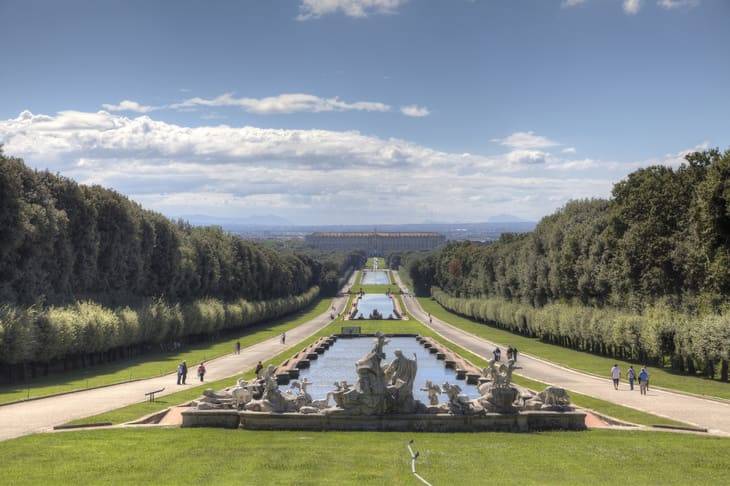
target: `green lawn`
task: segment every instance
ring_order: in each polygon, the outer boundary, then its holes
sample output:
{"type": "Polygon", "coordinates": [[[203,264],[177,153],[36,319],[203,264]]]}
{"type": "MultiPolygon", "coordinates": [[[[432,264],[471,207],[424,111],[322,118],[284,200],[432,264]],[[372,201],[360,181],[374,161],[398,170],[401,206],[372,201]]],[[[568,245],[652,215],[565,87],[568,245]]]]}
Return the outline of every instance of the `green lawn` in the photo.
{"type": "Polygon", "coordinates": [[[601,431],[520,434],[498,433],[453,433],[301,432],[206,429],[118,429],[34,435],[0,443],[4,484],[202,484],[325,485],[362,484],[419,485],[410,472],[410,458],[405,445],[413,438],[419,454],[417,472],[434,485],[535,484],[595,485],[692,484],[727,484],[730,467],[730,439],[665,433],[601,431]]]}
{"type": "MultiPolygon", "coordinates": [[[[519,351],[571,368],[601,376],[608,377],[610,368],[617,362],[625,373],[630,365],[637,367],[641,363],[633,363],[596,355],[546,343],[534,338],[529,338],[487,325],[455,314],[445,309],[432,298],[417,298],[425,311],[465,331],[499,344],[516,346],[519,351]]],[[[730,399],[730,384],[703,378],[672,373],[670,370],[653,367],[648,367],[652,385],[697,394],[730,399]]]]}
{"type": "Polygon", "coordinates": [[[377,259],[378,263],[378,269],[385,269],[386,267],[385,259],[380,257],[372,257],[368,258],[365,266],[369,269],[373,269],[374,267],[374,263],[377,259]]]}
{"type": "Polygon", "coordinates": [[[331,304],[330,299],[322,299],[303,310],[286,317],[241,330],[239,335],[229,335],[225,339],[186,347],[182,351],[173,353],[149,353],[127,360],[91,367],[86,369],[39,378],[28,383],[0,387],[0,404],[33,397],[37,397],[98,386],[118,383],[130,380],[158,376],[173,372],[180,361],[185,360],[189,363],[195,363],[224,355],[233,351],[236,341],[240,341],[243,348],[274,336],[302,324],[325,312],[331,304]]]}

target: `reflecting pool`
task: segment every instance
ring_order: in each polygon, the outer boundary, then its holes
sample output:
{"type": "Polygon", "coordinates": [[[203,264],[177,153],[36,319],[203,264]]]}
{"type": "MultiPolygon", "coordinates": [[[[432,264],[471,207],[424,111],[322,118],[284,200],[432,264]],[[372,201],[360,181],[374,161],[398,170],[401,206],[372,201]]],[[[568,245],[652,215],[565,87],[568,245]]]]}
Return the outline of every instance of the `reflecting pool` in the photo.
{"type": "Polygon", "coordinates": [[[378,271],[363,271],[363,276],[361,282],[362,285],[386,285],[391,284],[389,277],[386,271],[376,270],[378,271]]]}
{"type": "Polygon", "coordinates": [[[356,317],[358,319],[361,315],[367,320],[376,308],[385,320],[390,317],[394,317],[394,305],[392,299],[388,296],[384,294],[365,294],[359,299],[357,307],[358,311],[356,317]]]}
{"type": "MultiPolygon", "coordinates": [[[[310,361],[310,367],[300,370],[299,380],[306,378],[313,383],[307,388],[313,399],[323,399],[329,391],[332,391],[334,382],[344,380],[353,385],[358,381],[355,369],[355,362],[372,349],[374,341],[373,337],[359,337],[355,338],[340,338],[323,354],[316,360],[310,361]]],[[[415,352],[417,363],[417,371],[414,387],[414,397],[426,405],[429,403],[427,392],[420,390],[428,379],[441,386],[445,381],[454,384],[458,384],[464,393],[471,398],[476,398],[480,395],[476,386],[467,384],[465,380],[457,380],[455,370],[445,368],[444,362],[439,360],[412,337],[393,337],[387,338],[389,343],[383,348],[386,356],[384,363],[388,363],[394,359],[394,351],[399,348],[405,356],[412,359],[415,352]]],[[[442,404],[448,401],[446,395],[441,395],[440,400],[442,404]]],[[[280,385],[280,389],[286,389],[290,385],[280,385]]]]}

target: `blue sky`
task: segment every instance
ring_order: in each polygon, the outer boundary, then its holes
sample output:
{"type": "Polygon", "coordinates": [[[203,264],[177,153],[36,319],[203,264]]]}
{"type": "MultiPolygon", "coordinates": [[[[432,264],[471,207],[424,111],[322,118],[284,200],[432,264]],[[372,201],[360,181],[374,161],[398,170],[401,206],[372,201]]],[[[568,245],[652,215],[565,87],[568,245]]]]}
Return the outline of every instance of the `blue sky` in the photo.
{"type": "Polygon", "coordinates": [[[575,198],[609,196],[611,185],[634,169],[654,163],[677,165],[686,151],[709,146],[730,147],[730,2],[724,0],[291,0],[218,2],[0,0],[0,138],[8,154],[22,156],[32,167],[47,168],[83,182],[112,186],[148,207],[172,216],[199,214],[227,217],[273,214],[297,223],[478,221],[503,212],[535,220],[575,198]]]}

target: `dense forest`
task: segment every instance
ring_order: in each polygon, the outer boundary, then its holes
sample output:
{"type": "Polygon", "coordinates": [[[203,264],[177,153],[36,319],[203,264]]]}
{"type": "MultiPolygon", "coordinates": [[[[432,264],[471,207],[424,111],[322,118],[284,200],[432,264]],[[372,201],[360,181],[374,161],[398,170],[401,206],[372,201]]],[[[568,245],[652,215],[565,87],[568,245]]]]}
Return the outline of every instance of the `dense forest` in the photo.
{"type": "Polygon", "coordinates": [[[284,315],[312,303],[320,293],[333,295],[346,272],[362,263],[362,255],[339,255],[322,261],[294,252],[277,251],[233,236],[216,227],[193,227],[183,222],[172,222],[159,214],[144,209],[121,194],[98,186],[85,186],[58,175],[31,170],[19,159],[5,156],[0,149],[0,368],[6,368],[1,380],[25,374],[27,363],[45,365],[62,359],[64,368],[131,355],[152,344],[164,347],[183,340],[284,315]]]}
{"type": "Polygon", "coordinates": [[[443,305],[462,314],[551,342],[583,350],[661,364],[670,364],[676,369],[693,373],[697,368],[714,377],[719,362],[721,379],[727,380],[730,341],[730,150],[723,153],[716,149],[690,154],[679,168],[655,166],[637,170],[614,186],[611,199],[575,200],[553,214],[542,219],[532,233],[503,235],[495,244],[453,243],[430,256],[409,259],[409,274],[419,294],[431,293],[443,305]]]}

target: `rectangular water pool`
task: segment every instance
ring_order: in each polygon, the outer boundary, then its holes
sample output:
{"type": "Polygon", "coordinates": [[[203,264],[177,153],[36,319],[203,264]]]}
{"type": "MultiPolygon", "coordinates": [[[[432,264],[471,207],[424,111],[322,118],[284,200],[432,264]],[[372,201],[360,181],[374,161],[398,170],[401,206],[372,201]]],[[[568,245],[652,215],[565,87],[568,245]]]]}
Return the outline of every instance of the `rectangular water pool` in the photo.
{"type": "Polygon", "coordinates": [[[362,315],[365,320],[376,310],[386,319],[394,317],[394,304],[392,298],[384,294],[363,294],[357,301],[357,313],[354,318],[358,318],[362,315]]]}
{"type": "MultiPolygon", "coordinates": [[[[374,341],[373,337],[357,337],[355,338],[340,338],[316,360],[310,361],[310,367],[300,370],[299,380],[308,379],[312,384],[307,388],[313,399],[324,399],[329,391],[333,390],[335,381],[345,380],[350,384],[354,385],[358,381],[354,363],[372,349],[374,341]]],[[[444,367],[444,362],[439,360],[425,348],[413,337],[392,337],[387,338],[389,342],[384,348],[385,356],[384,365],[394,360],[394,351],[399,348],[407,358],[413,359],[415,353],[417,361],[417,371],[414,387],[414,397],[423,403],[428,404],[428,393],[419,389],[424,387],[427,379],[440,386],[447,381],[452,384],[458,384],[464,393],[473,399],[480,395],[476,386],[467,384],[465,380],[457,380],[455,370],[444,367]]],[[[447,401],[446,395],[440,395],[441,404],[447,401]]],[[[280,389],[286,389],[290,385],[280,385],[280,389]]]]}
{"type": "Polygon", "coordinates": [[[378,271],[363,271],[363,276],[361,282],[362,285],[386,285],[391,284],[389,277],[386,271],[376,270],[378,271]]]}

